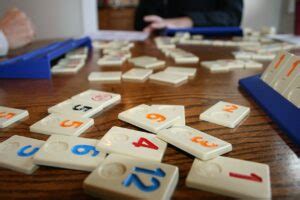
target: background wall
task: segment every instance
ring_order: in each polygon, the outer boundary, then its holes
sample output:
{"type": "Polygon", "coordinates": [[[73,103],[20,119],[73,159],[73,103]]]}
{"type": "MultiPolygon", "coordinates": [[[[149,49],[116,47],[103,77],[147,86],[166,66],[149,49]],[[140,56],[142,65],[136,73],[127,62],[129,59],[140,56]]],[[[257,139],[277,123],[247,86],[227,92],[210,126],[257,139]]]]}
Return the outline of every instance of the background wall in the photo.
{"type": "MultiPolygon", "coordinates": [[[[51,38],[58,38],[80,36],[88,33],[95,32],[98,28],[98,21],[97,0],[0,0],[0,15],[2,15],[5,10],[13,6],[16,6],[25,11],[32,19],[36,27],[38,39],[51,38]]],[[[294,27],[294,15],[293,11],[294,0],[244,0],[245,7],[242,25],[244,27],[251,27],[257,29],[261,28],[263,26],[275,26],[280,33],[293,33],[294,27]]],[[[116,9],[111,12],[118,16],[117,21],[125,24],[124,20],[131,20],[134,18],[124,9],[116,9]],[[120,20],[120,15],[122,20],[120,20]]],[[[124,26],[120,26],[115,23],[113,15],[109,15],[102,10],[102,14],[104,14],[107,19],[109,26],[104,28],[111,29],[125,29],[124,26]]],[[[130,12],[134,13],[133,7],[130,12]]]]}
{"type": "Polygon", "coordinates": [[[244,0],[245,7],[243,20],[242,25],[244,27],[249,27],[257,29],[261,28],[263,26],[275,26],[279,32],[284,33],[289,33],[293,32],[294,28],[294,8],[295,0],[244,0]]]}
{"type": "Polygon", "coordinates": [[[31,18],[36,27],[37,39],[52,38],[74,37],[84,35],[82,34],[93,32],[98,29],[97,4],[96,0],[0,0],[0,14],[2,15],[6,9],[16,6],[21,9],[25,11],[27,15],[31,18]]]}

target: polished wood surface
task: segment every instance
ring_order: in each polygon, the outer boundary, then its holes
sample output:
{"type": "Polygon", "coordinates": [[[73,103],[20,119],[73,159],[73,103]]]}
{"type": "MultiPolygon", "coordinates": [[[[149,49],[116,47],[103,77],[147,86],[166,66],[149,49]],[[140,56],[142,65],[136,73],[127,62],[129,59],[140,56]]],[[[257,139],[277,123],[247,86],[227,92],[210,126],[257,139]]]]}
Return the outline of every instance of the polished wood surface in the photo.
{"type": "MultiPolygon", "coordinates": [[[[228,73],[221,73],[213,74],[198,65],[185,65],[199,68],[196,77],[180,87],[167,86],[149,82],[141,83],[124,82],[113,84],[89,83],[87,77],[90,71],[104,71],[119,70],[118,67],[101,68],[95,64],[100,54],[97,50],[91,55],[85,67],[76,75],[53,76],[53,80],[0,80],[0,105],[29,110],[30,118],[0,131],[0,142],[15,134],[45,140],[49,136],[29,132],[29,126],[47,115],[47,108],[89,88],[122,94],[121,103],[105,111],[95,118],[95,125],[81,136],[89,138],[100,138],[113,126],[118,126],[140,130],[139,129],[117,119],[118,113],[140,104],[176,104],[185,106],[187,125],[200,130],[231,143],[234,150],[224,156],[268,164],[271,172],[272,193],[273,199],[300,199],[300,174],[299,147],[295,146],[292,142],[270,119],[262,110],[238,85],[238,79],[259,73],[263,70],[238,70],[228,73]],[[227,128],[199,120],[199,114],[221,100],[251,107],[251,115],[236,129],[227,128]]],[[[31,176],[0,168],[0,199],[30,198],[57,199],[90,199],[91,197],[85,194],[82,188],[83,181],[89,173],[87,172],[47,167],[41,167],[31,176]]],[[[163,162],[178,166],[180,170],[180,179],[173,197],[175,199],[221,199],[228,198],[216,194],[185,187],[185,179],[195,158],[169,144],[163,162]]],[[[235,48],[187,46],[183,46],[183,48],[196,54],[203,60],[208,60],[232,58],[231,51],[237,50],[235,48]]],[[[174,65],[173,61],[163,56],[155,47],[152,40],[141,43],[137,43],[132,52],[134,56],[143,55],[155,56],[166,60],[169,65],[174,65]]],[[[41,46],[40,42],[12,54],[15,55],[36,47],[41,46]]],[[[124,72],[130,68],[129,63],[120,68],[124,72]]]]}

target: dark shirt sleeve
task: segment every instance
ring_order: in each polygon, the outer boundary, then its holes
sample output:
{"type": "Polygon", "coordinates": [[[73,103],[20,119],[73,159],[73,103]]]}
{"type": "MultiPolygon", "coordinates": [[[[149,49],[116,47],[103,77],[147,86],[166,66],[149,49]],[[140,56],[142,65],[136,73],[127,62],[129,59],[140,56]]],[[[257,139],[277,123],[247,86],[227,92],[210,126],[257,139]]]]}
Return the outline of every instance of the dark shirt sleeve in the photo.
{"type": "Polygon", "coordinates": [[[204,27],[213,26],[240,26],[241,20],[242,20],[243,6],[243,0],[220,0],[219,2],[218,9],[214,10],[215,11],[199,12],[195,11],[189,12],[185,12],[184,14],[192,19],[193,22],[195,27],[206,26],[204,27]]]}
{"type": "Polygon", "coordinates": [[[137,30],[141,30],[148,25],[143,21],[144,16],[151,15],[156,15],[161,16],[164,9],[164,5],[163,5],[162,1],[154,0],[140,0],[138,7],[136,8],[135,15],[135,29],[137,30]]]}

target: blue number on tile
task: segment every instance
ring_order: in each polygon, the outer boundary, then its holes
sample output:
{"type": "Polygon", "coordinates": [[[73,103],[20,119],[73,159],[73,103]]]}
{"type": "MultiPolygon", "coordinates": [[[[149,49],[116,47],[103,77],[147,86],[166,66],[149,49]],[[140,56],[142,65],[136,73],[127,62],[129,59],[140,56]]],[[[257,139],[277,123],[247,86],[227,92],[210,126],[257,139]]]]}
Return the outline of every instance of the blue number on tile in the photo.
{"type": "Polygon", "coordinates": [[[85,155],[91,152],[91,151],[94,152],[90,155],[93,157],[97,156],[97,155],[101,152],[97,150],[95,146],[80,144],[81,145],[76,145],[71,149],[73,150],[71,150],[73,154],[78,155],[85,155]]]}
{"type": "Polygon", "coordinates": [[[33,147],[31,146],[33,145],[26,145],[28,146],[24,146],[18,150],[17,155],[21,157],[29,157],[35,154],[40,148],[38,147],[33,148],[31,151],[27,152],[24,152],[27,150],[33,147]]]}
{"type": "MultiPolygon", "coordinates": [[[[150,180],[152,184],[150,185],[145,185],[136,174],[132,173],[133,174],[129,174],[122,184],[126,187],[129,187],[132,183],[138,188],[142,191],[147,192],[151,192],[156,190],[160,187],[160,183],[158,179],[152,176],[150,180]]],[[[165,172],[159,168],[158,168],[155,170],[151,170],[143,168],[137,167],[136,166],[133,170],[133,171],[146,174],[160,177],[164,177],[165,176],[165,172]]]]}

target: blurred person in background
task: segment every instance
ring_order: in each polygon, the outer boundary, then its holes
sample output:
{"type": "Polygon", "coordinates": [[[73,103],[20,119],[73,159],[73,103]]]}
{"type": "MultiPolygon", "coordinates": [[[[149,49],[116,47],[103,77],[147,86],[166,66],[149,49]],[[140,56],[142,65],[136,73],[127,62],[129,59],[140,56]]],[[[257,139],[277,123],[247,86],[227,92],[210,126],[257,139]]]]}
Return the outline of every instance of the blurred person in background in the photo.
{"type": "Polygon", "coordinates": [[[223,26],[239,26],[241,22],[243,9],[243,0],[141,0],[137,8],[135,18],[135,29],[150,33],[156,30],[167,28],[183,28],[200,27],[223,26]]]}
{"type": "Polygon", "coordinates": [[[33,41],[35,34],[34,28],[32,23],[25,13],[16,8],[15,8],[8,10],[0,20],[0,56],[2,56],[6,55],[9,49],[14,49],[25,46],[26,45],[33,41]]]}

